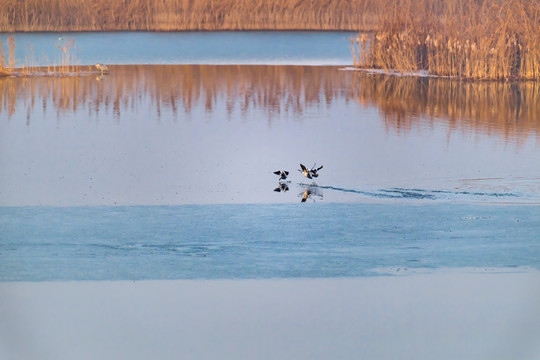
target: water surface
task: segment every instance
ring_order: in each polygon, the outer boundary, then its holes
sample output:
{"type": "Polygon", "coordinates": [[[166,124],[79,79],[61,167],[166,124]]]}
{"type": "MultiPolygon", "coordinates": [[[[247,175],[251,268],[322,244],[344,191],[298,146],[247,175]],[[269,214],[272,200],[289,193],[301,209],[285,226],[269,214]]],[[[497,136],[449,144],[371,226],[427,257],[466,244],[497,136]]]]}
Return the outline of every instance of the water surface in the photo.
{"type": "Polygon", "coordinates": [[[68,206],[107,205],[165,205],[233,203],[292,203],[301,201],[364,202],[396,201],[518,203],[539,203],[540,113],[537,83],[454,82],[446,79],[405,79],[343,71],[339,67],[186,65],[182,66],[114,66],[110,76],[15,78],[0,79],[1,120],[0,125],[0,206],[38,205],[68,206]],[[299,164],[324,166],[317,179],[307,179],[298,172],[299,164]],[[276,170],[289,170],[288,192],[280,192],[276,170]]]}
{"type": "MultiPolygon", "coordinates": [[[[14,33],[16,47],[16,58],[18,66],[31,64],[44,66],[62,63],[62,56],[70,55],[70,64],[92,65],[96,63],[113,64],[254,64],[343,65],[352,65],[352,54],[350,48],[350,38],[355,34],[351,32],[312,32],[298,31],[270,32],[266,31],[240,32],[124,32],[14,33]],[[66,49],[67,53],[63,53],[62,47],[66,49]]],[[[7,45],[7,34],[0,35],[0,39],[7,45]]]]}
{"type": "Polygon", "coordinates": [[[445,79],[408,79],[365,74],[331,66],[191,65],[118,65],[106,76],[0,78],[0,281],[270,278],[367,276],[423,269],[456,268],[539,268],[540,213],[539,142],[540,127],[539,90],[537,83],[458,82],[445,79]],[[301,164],[323,166],[317,179],[306,179],[297,170],[301,164]],[[289,182],[280,185],[273,170],[290,170],[289,182]]]}

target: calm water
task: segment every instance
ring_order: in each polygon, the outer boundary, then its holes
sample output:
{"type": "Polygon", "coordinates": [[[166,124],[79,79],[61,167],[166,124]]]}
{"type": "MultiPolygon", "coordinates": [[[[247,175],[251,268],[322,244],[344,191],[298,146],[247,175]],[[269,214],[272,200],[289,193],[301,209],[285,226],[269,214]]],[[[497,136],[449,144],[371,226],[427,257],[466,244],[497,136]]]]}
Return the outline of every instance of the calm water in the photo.
{"type": "MultiPolygon", "coordinates": [[[[350,38],[355,34],[350,32],[180,32],[170,33],[148,32],[115,32],[111,33],[14,33],[16,47],[16,58],[19,65],[32,62],[36,65],[61,64],[62,48],[70,44],[69,51],[71,64],[92,65],[97,63],[114,64],[287,64],[316,65],[352,65],[352,57],[350,47],[350,38]]],[[[6,47],[7,41],[7,34],[0,34],[0,38],[6,47]]],[[[7,47],[3,51],[7,55],[7,47]]]]}
{"type": "Polygon", "coordinates": [[[162,205],[250,203],[294,203],[300,201],[306,191],[310,193],[309,201],[342,202],[373,202],[403,200],[429,202],[540,203],[539,156],[540,110],[538,106],[538,84],[456,83],[447,80],[387,78],[340,70],[335,67],[272,66],[116,66],[109,77],[99,78],[93,76],[54,78],[2,79],[0,137],[1,145],[0,206],[36,206],[162,205]],[[298,172],[300,164],[324,166],[315,185],[298,172]],[[278,179],[272,172],[281,169],[290,171],[289,191],[277,193],[278,179]]]}
{"type": "MultiPolygon", "coordinates": [[[[332,66],[208,65],[114,65],[109,76],[43,77],[0,80],[0,280],[140,279],[364,276],[413,268],[465,267],[540,267],[540,91],[538,83],[457,82],[444,79],[414,79],[365,74],[332,66]],[[323,166],[316,181],[307,179],[298,172],[299,164],[323,166]],[[273,170],[290,170],[289,182],[280,185],[273,170]]],[[[237,38],[228,48],[238,57],[232,62],[247,63],[252,59],[240,51],[252,48],[250,41],[264,43],[265,33],[233,34],[117,34],[77,34],[106,42],[123,35],[127,47],[137,48],[139,37],[223,36],[237,38]]],[[[181,63],[172,50],[145,62],[146,50],[125,60],[113,54],[109,63],[150,62],[181,63]],[[171,54],[171,60],[154,60],[171,54]]],[[[348,34],[278,33],[285,43],[307,35],[315,45],[348,34]]],[[[312,57],[289,50],[268,52],[282,58],[319,59],[334,53],[321,45],[312,57]]],[[[25,34],[29,40],[60,35],[25,34]]],[[[281,63],[262,57],[260,62],[281,63]]]]}

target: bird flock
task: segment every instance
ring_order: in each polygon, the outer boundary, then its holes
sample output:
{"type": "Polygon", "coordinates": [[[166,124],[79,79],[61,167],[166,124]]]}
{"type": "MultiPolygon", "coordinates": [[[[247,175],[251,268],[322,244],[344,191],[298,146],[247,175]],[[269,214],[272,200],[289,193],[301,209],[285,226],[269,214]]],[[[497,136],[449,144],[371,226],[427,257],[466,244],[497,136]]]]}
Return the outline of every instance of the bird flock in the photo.
{"type": "MultiPolygon", "coordinates": [[[[278,170],[273,172],[275,174],[279,176],[278,182],[278,187],[275,188],[274,191],[279,192],[285,192],[289,190],[288,183],[287,178],[289,174],[289,171],[283,170],[278,170]]],[[[318,171],[322,169],[324,166],[316,167],[316,163],[310,168],[307,167],[300,163],[300,169],[297,170],[303,174],[306,178],[311,179],[319,177],[318,171]]],[[[301,202],[305,202],[313,195],[322,196],[318,190],[316,184],[312,185],[304,185],[303,193],[299,193],[302,198],[301,202]]]]}

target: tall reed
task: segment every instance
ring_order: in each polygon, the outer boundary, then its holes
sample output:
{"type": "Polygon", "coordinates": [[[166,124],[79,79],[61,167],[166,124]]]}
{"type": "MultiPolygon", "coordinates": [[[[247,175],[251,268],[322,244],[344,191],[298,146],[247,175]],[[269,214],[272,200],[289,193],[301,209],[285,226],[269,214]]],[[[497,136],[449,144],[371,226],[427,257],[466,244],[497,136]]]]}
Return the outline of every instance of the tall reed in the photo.
{"type": "Polygon", "coordinates": [[[540,2],[536,0],[463,0],[431,1],[397,0],[387,11],[380,30],[371,34],[363,34],[352,40],[355,67],[393,69],[405,73],[426,70],[431,74],[476,79],[540,79],[540,2]]]}
{"type": "Polygon", "coordinates": [[[6,60],[3,52],[2,43],[0,39],[0,76],[7,76],[11,74],[15,65],[15,42],[13,37],[10,34],[7,39],[8,49],[8,63],[6,68],[5,60],[6,60]]]}
{"type": "MultiPolygon", "coordinates": [[[[54,45],[57,50],[56,58],[52,64],[46,59],[44,59],[48,66],[38,66],[39,61],[36,58],[33,46],[25,46],[25,58],[24,63],[16,64],[15,50],[16,46],[14,37],[9,35],[7,39],[8,47],[8,66],[5,65],[5,58],[3,54],[2,43],[0,39],[0,76],[7,76],[11,75],[16,76],[51,75],[69,75],[81,73],[82,71],[77,54],[77,49],[74,39],[61,41],[54,45]]],[[[84,72],[91,72],[91,69],[84,72]]]]}
{"type": "Polygon", "coordinates": [[[5,76],[9,74],[9,73],[5,66],[5,58],[3,53],[2,42],[0,39],[0,76],[5,76]]]}
{"type": "Polygon", "coordinates": [[[78,0],[0,0],[0,31],[6,32],[21,31],[103,31],[132,30],[170,31],[187,30],[347,30],[374,29],[381,13],[381,6],[378,1],[368,0],[315,0],[311,1],[297,0],[111,0],[82,1],[78,0]]]}

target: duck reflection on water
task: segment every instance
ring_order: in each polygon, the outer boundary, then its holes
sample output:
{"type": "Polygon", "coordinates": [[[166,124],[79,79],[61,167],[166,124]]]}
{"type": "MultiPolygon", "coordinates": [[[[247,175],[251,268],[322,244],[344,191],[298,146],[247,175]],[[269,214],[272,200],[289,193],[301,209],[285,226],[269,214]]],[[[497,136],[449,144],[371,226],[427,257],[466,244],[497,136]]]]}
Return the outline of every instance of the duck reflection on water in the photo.
{"type": "Polygon", "coordinates": [[[288,183],[290,183],[290,181],[284,181],[286,180],[288,175],[289,175],[289,171],[283,170],[277,170],[279,171],[274,171],[273,173],[279,176],[279,181],[278,185],[279,186],[274,189],[275,192],[285,192],[289,190],[288,183]]]}
{"type": "Polygon", "coordinates": [[[315,196],[322,200],[323,196],[322,192],[320,189],[317,184],[314,183],[310,185],[305,184],[301,184],[303,191],[297,196],[301,197],[301,202],[305,202],[309,199],[311,199],[314,203],[315,201],[315,196]]]}
{"type": "Polygon", "coordinates": [[[277,187],[273,190],[276,192],[287,192],[289,189],[288,184],[285,182],[279,182],[278,187],[277,187]]]}

